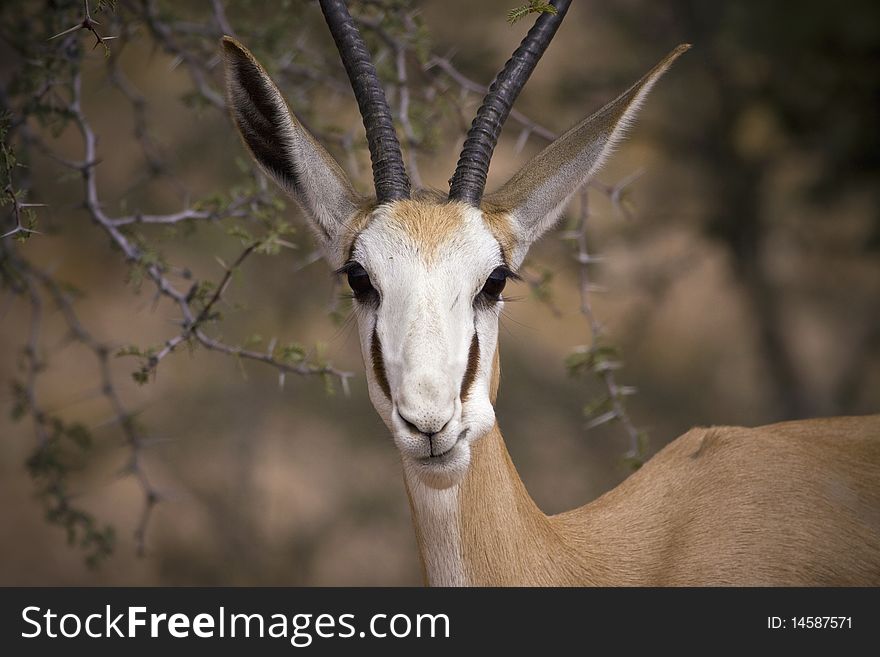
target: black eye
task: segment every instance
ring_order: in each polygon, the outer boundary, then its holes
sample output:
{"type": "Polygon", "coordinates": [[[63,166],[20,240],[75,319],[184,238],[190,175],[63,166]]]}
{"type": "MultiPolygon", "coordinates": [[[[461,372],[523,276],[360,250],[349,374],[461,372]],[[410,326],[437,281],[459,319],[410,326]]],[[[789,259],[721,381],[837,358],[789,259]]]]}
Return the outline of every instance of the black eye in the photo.
{"type": "Polygon", "coordinates": [[[505,286],[507,278],[513,273],[505,267],[498,267],[488,277],[480,293],[487,299],[492,301],[496,301],[500,300],[500,296],[505,286]]]}
{"type": "Polygon", "coordinates": [[[368,274],[364,268],[359,263],[351,263],[346,269],[348,283],[356,299],[361,300],[375,291],[368,274]]]}

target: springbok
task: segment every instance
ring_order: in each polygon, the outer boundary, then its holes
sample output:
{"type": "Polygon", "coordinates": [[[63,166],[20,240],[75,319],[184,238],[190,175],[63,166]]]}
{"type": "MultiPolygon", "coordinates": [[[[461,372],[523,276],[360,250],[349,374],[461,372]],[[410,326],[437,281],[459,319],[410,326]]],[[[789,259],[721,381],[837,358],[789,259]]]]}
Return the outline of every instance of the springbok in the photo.
{"type": "Polygon", "coordinates": [[[468,134],[447,195],[411,190],[386,98],[360,33],[342,0],[321,0],[320,4],[356,96],[364,122],[372,163],[376,198],[358,196],[340,166],[290,112],[276,86],[250,52],[229,36],[223,39],[228,100],[234,121],[256,161],[304,210],[329,262],[351,286],[371,400],[399,448],[426,583],[433,585],[659,585],[880,584],[880,415],[790,422],[752,429],[736,427],[695,428],[673,441],[615,489],[583,507],[553,516],[542,514],[528,494],[506,450],[493,407],[499,382],[498,324],[505,284],[515,273],[531,244],[553,226],[570,197],[596,172],[621,137],[653,85],[688,46],[679,46],[628,90],[545,148],[495,193],[483,196],[488,167],[501,127],[515,99],[566,14],[571,0],[555,0],[556,15],[542,14],[492,84],[468,134]]]}

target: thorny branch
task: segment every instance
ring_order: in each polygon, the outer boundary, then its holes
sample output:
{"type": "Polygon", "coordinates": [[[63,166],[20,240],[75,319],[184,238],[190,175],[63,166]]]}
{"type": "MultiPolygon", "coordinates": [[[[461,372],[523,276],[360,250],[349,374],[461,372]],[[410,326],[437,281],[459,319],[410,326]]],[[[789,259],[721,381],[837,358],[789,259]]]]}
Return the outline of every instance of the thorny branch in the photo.
{"type": "MultiPolygon", "coordinates": [[[[25,226],[23,218],[26,208],[45,207],[45,204],[27,203],[22,203],[11,182],[3,189],[12,206],[12,215],[15,225],[12,229],[0,236],[0,240],[20,234],[39,234],[39,231],[25,226]]],[[[11,181],[11,171],[8,171],[8,179],[11,181]]]]}
{"type": "Polygon", "coordinates": [[[396,65],[399,103],[398,108],[398,117],[404,132],[407,148],[408,157],[407,161],[409,174],[415,187],[422,188],[423,184],[418,165],[418,160],[416,154],[418,143],[409,113],[410,97],[406,67],[406,51],[401,48],[396,48],[396,65]]]}
{"type": "Polygon", "coordinates": [[[590,266],[601,259],[590,254],[588,247],[587,226],[590,215],[587,191],[581,191],[579,195],[579,210],[577,228],[563,236],[576,242],[576,255],[579,271],[580,308],[589,325],[591,339],[589,344],[578,348],[568,362],[574,370],[586,368],[595,373],[604,386],[608,396],[594,404],[588,415],[593,415],[585,427],[591,429],[615,420],[621,424],[630,442],[630,448],[625,458],[637,467],[645,456],[644,433],[637,429],[625,409],[624,398],[635,393],[635,388],[618,384],[615,373],[621,366],[616,350],[605,343],[605,329],[593,311],[591,294],[597,290],[591,278],[590,266]]]}
{"type": "Polygon", "coordinates": [[[86,30],[92,33],[96,40],[93,49],[100,45],[104,47],[106,53],[109,53],[109,48],[105,42],[115,39],[115,36],[103,36],[96,30],[100,23],[92,18],[91,15],[88,0],[83,0],[83,15],[81,21],[77,24],[65,30],[50,37],[50,41],[70,34],[82,30],[86,30]]]}
{"type": "MultiPolygon", "coordinates": [[[[481,96],[487,93],[488,87],[472,80],[458,70],[449,59],[435,54],[431,56],[425,67],[426,71],[436,67],[444,73],[463,90],[481,96]]],[[[530,118],[518,110],[512,108],[508,118],[519,124],[527,136],[533,134],[544,140],[550,142],[556,139],[558,134],[530,118]]]]}
{"type": "MultiPolygon", "coordinates": [[[[175,57],[174,65],[183,64],[187,71],[200,97],[208,103],[221,110],[225,110],[225,102],[222,95],[215,90],[208,81],[209,73],[209,65],[180,43],[172,27],[167,23],[162,21],[155,0],[144,0],[142,4],[143,12],[143,17],[154,39],[165,51],[175,57]]],[[[215,65],[220,62],[216,56],[213,61],[215,65]]],[[[132,9],[137,12],[137,7],[132,9]]]]}
{"type": "MultiPolygon", "coordinates": [[[[45,289],[64,318],[67,329],[67,339],[75,341],[87,347],[97,361],[100,378],[99,391],[108,403],[113,413],[112,422],[120,427],[129,452],[128,462],[123,473],[134,477],[143,493],[143,505],[134,533],[137,554],[142,557],[145,553],[145,541],[147,529],[154,507],[160,500],[160,494],[148,477],[143,466],[143,450],[147,443],[136,422],[135,414],[126,408],[114,382],[110,364],[113,347],[96,339],[82,324],[73,306],[73,301],[53,277],[12,255],[18,268],[30,279],[29,286],[32,309],[32,325],[28,344],[25,350],[27,361],[26,393],[38,440],[38,449],[45,449],[49,442],[46,425],[53,421],[51,414],[42,408],[37,399],[36,390],[37,377],[45,368],[38,355],[42,313],[40,297],[37,291],[39,285],[45,289]]],[[[60,477],[49,485],[58,497],[58,502],[67,508],[71,507],[72,495],[66,491],[60,477]]]]}
{"type": "MultiPolygon", "coordinates": [[[[258,354],[229,345],[208,336],[201,328],[207,320],[229,283],[232,273],[261,244],[255,243],[245,249],[232,267],[227,269],[215,293],[199,313],[195,313],[191,303],[194,286],[187,292],[180,291],[168,280],[160,264],[147,262],[145,272],[155,285],[158,294],[166,297],[176,304],[182,316],[180,333],[167,341],[159,353],[149,358],[148,370],[153,370],[161,359],[190,338],[194,338],[206,348],[269,364],[282,372],[291,372],[303,375],[330,375],[343,381],[352,375],[328,365],[290,364],[264,354],[258,354]]],[[[185,220],[210,217],[210,213],[188,210],[170,215],[139,215],[111,218],[103,210],[98,198],[95,170],[97,162],[97,138],[81,109],[81,76],[75,75],[72,86],[72,101],[68,109],[83,138],[85,152],[82,162],[69,163],[70,167],[81,170],[85,189],[85,206],[94,221],[105,230],[130,263],[144,264],[144,252],[123,234],[119,227],[132,223],[174,223],[185,220]]],[[[233,212],[223,216],[234,216],[236,204],[232,204],[233,212]]]]}
{"type": "MultiPolygon", "coordinates": [[[[251,239],[238,258],[225,272],[206,301],[201,294],[210,288],[195,281],[186,289],[177,288],[168,276],[177,270],[162,262],[125,231],[135,224],[173,225],[182,222],[244,218],[271,201],[262,191],[238,197],[217,210],[189,206],[175,213],[110,216],[100,198],[96,172],[100,162],[97,136],[82,106],[82,76],[76,65],[68,83],[61,79],[50,80],[22,103],[22,107],[45,101],[46,91],[52,88],[52,113],[72,122],[82,137],[82,159],[73,160],[58,155],[35,130],[18,116],[12,123],[24,148],[31,147],[82,177],[83,206],[96,226],[106,233],[132,267],[141,268],[146,278],[155,286],[157,298],[168,298],[180,311],[179,332],[167,340],[158,352],[148,351],[146,369],[154,372],[160,360],[184,343],[195,343],[209,350],[269,365],[278,371],[281,383],[287,374],[336,378],[347,394],[350,374],[328,364],[307,362],[306,354],[283,349],[261,352],[227,343],[209,334],[206,327],[218,319],[216,309],[235,272],[251,254],[272,245],[288,245],[276,234],[251,239]],[[67,99],[56,91],[68,87],[67,99]]],[[[27,296],[32,308],[31,332],[24,353],[25,380],[15,414],[30,414],[38,441],[32,473],[46,480],[43,494],[50,498],[50,514],[68,530],[69,536],[91,550],[88,561],[95,563],[112,550],[112,531],[98,529],[92,517],[73,505],[74,495],[67,490],[67,466],[54,459],[58,441],[69,434],[85,444],[88,433],[83,427],[70,427],[44,409],[37,395],[36,381],[47,365],[38,355],[43,321],[42,289],[60,310],[68,328],[69,339],[87,347],[98,361],[101,381],[100,390],[114,413],[113,423],[119,425],[130,453],[126,473],[136,479],[143,491],[143,509],[135,530],[137,554],[144,554],[148,521],[161,496],[147,477],[143,464],[144,439],[135,422],[135,415],[126,409],[111,375],[110,360],[114,350],[89,334],[74,310],[73,300],[59,281],[18,254],[14,244],[4,239],[0,244],[0,266],[5,270],[4,281],[15,294],[27,296]]],[[[187,68],[197,92],[210,104],[223,109],[223,99],[208,83],[208,69],[199,58],[177,43],[173,30],[160,19],[154,2],[144,2],[144,17],[155,38],[187,68]]],[[[130,103],[135,120],[135,137],[140,143],[152,176],[166,171],[166,166],[148,131],[145,99],[124,75],[115,56],[108,58],[108,79],[130,103]]],[[[11,168],[7,172],[8,187],[3,190],[11,203],[15,227],[2,237],[34,231],[23,224],[22,209],[44,205],[21,202],[21,192],[13,187],[11,168]]],[[[75,33],[85,28],[101,41],[85,2],[82,23],[53,37],[67,53],[76,52],[75,33]]],[[[229,32],[221,2],[214,2],[213,9],[220,31],[229,32]]],[[[3,92],[4,110],[9,99],[3,92]]]]}

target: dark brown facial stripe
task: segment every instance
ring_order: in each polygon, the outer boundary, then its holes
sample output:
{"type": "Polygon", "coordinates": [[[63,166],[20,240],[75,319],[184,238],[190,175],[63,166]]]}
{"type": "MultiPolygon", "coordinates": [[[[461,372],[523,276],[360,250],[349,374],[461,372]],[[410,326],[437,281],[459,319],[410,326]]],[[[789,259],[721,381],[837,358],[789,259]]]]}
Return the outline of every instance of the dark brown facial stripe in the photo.
{"type": "Polygon", "coordinates": [[[379,386],[390,402],[391,400],[391,393],[383,360],[381,343],[375,327],[371,339],[371,355],[372,365],[375,377],[379,386]]]}
{"type": "Polygon", "coordinates": [[[462,381],[460,393],[460,398],[463,403],[466,400],[471,386],[475,379],[479,362],[479,342],[477,333],[475,331],[470,345],[466,370],[462,381]]]}

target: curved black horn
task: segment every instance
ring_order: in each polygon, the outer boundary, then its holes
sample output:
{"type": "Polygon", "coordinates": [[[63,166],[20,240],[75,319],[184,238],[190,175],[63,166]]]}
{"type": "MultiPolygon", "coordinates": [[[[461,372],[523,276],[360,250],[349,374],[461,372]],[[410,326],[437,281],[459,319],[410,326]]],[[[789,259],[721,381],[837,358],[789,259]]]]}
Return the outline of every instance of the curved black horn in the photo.
{"type": "Polygon", "coordinates": [[[320,5],[335,42],[356,97],[366,132],[371,157],[376,195],[379,203],[410,197],[410,184],[404,165],[399,142],[396,135],[391,114],[384,91],[363,39],[343,0],[320,0],[320,5]]]}
{"type": "Polygon", "coordinates": [[[485,187],[490,161],[501,130],[515,100],[551,41],[571,4],[571,0],[552,0],[556,14],[542,13],[514,53],[494,80],[469,130],[454,174],[450,182],[449,199],[462,201],[474,206],[479,206],[485,187]]]}

